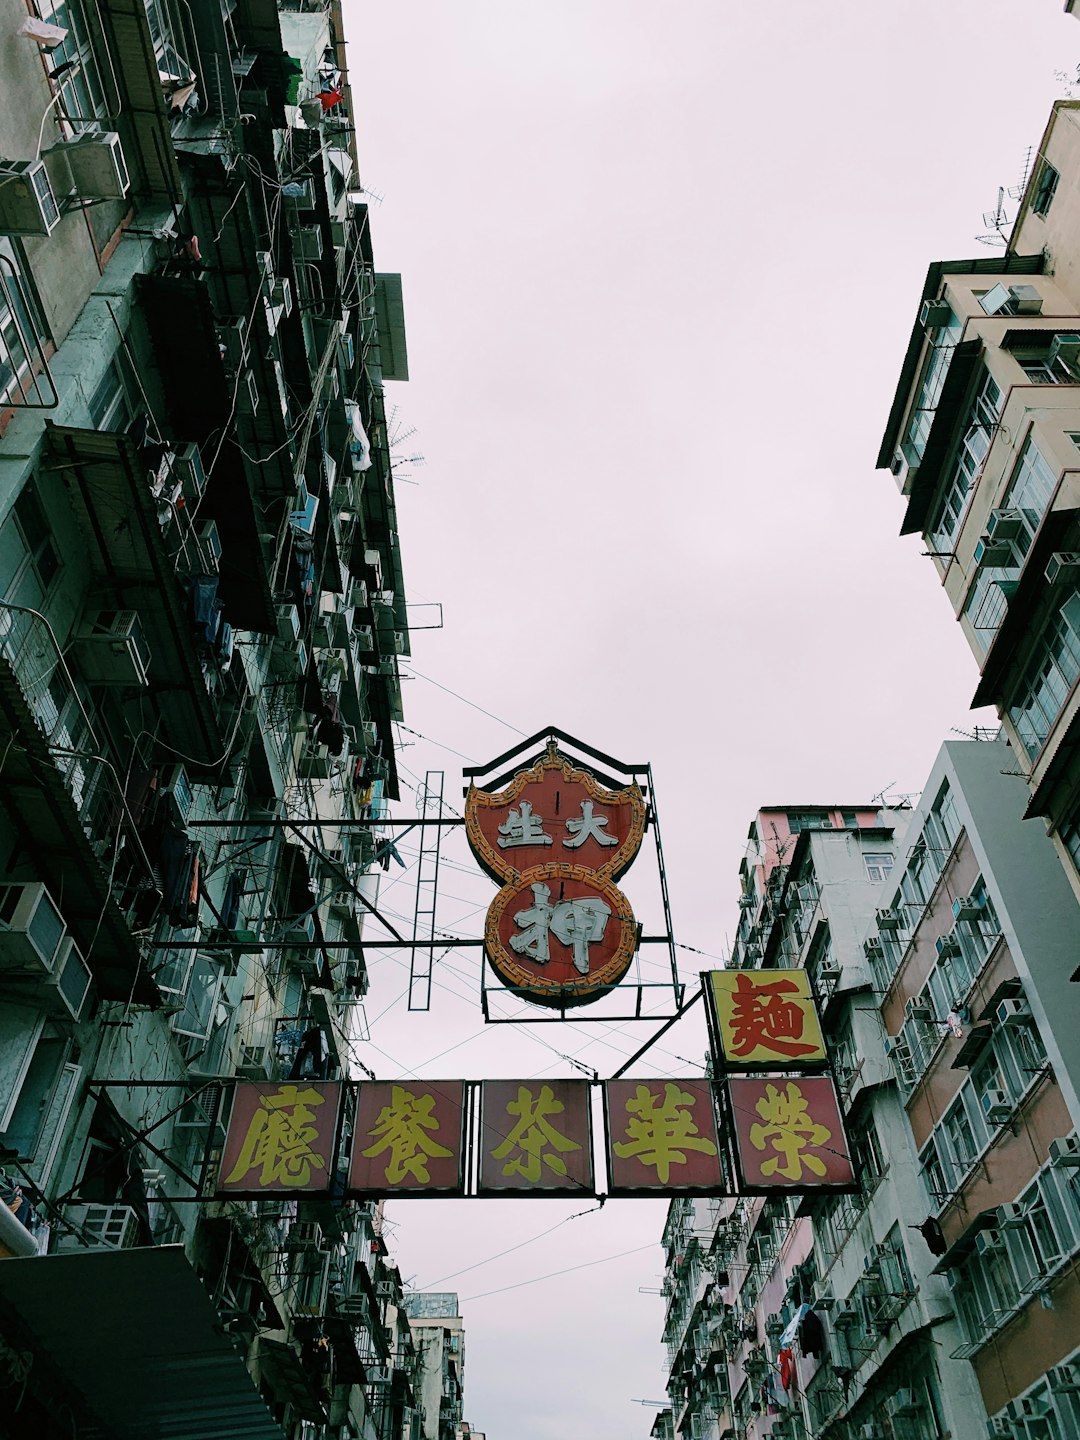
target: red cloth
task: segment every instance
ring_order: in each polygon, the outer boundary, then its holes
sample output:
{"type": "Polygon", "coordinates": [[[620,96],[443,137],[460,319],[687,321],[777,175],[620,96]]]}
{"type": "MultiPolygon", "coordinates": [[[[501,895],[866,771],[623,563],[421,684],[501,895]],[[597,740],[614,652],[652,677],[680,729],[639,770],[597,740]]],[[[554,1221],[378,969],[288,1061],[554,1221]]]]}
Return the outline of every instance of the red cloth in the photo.
{"type": "Polygon", "coordinates": [[[319,93],[317,97],[321,103],[324,112],[329,111],[342,101],[343,97],[343,91],[336,87],[319,93]]]}
{"type": "Polygon", "coordinates": [[[791,1390],[794,1366],[794,1353],[792,1348],[784,1347],[778,1353],[778,1362],[781,1383],[785,1391],[791,1390]]]}

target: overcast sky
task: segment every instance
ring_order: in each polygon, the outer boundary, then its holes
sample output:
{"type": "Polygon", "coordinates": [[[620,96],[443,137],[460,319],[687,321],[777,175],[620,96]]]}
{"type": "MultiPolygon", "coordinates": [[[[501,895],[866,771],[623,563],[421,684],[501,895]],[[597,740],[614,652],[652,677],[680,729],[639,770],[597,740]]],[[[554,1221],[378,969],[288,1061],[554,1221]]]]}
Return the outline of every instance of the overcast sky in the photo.
{"type": "MultiPolygon", "coordinates": [[[[1080,53],[1080,25],[1054,0],[773,0],[770,4],[714,0],[410,0],[346,3],[363,184],[371,193],[376,265],[403,274],[411,383],[392,387],[401,437],[396,449],[406,588],[418,626],[444,607],[445,629],[414,633],[401,756],[405,781],[444,767],[449,802],[461,805],[461,755],[483,762],[550,722],[625,760],[653,762],[678,941],[719,957],[736,923],[737,870],[752,814],[763,804],[856,803],[918,791],[944,738],[971,727],[976,670],[918,538],[898,539],[902,505],[890,476],[873,468],[928,263],[994,252],[976,241],[1001,186],[1014,186],[1080,53]]],[[[423,1287],[459,1290],[467,1331],[466,1417],[493,1440],[627,1440],[648,1435],[654,1413],[631,1402],[664,1397],[660,1297],[662,1205],[623,1201],[559,1225],[582,1204],[511,1201],[411,1202],[388,1207],[403,1274],[423,1287]],[[633,1255],[528,1286],[521,1282],[627,1251],[633,1255]]],[[[480,1014],[478,952],[463,949],[439,963],[430,1014],[407,1014],[403,956],[373,954],[366,1061],[381,1076],[573,1075],[568,1055],[607,1075],[648,1036],[649,1027],[486,1027],[480,1014]]],[[[459,831],[445,841],[439,928],[476,935],[495,888],[474,869],[459,831]]],[[[700,1072],[704,1031],[688,1018],[635,1069],[641,1074],[700,1072]]],[[[383,903],[411,924],[410,875],[395,870],[383,903]]],[[[625,888],[644,895],[648,856],[643,852],[625,888]]],[[[688,980],[712,961],[680,951],[688,980]]]]}

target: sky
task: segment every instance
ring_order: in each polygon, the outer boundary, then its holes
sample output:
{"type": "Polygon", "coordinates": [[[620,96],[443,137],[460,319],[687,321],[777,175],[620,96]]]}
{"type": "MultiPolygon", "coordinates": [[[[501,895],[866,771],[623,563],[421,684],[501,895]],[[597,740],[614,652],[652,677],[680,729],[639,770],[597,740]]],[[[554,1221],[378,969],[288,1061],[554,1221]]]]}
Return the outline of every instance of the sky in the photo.
{"type": "MultiPolygon", "coordinates": [[[[939,0],[734,3],[730,0],[403,0],[375,5],[346,0],[348,53],[377,268],[402,273],[411,381],[390,386],[402,549],[413,634],[399,756],[406,784],[443,769],[447,804],[460,810],[462,763],[483,762],[551,723],[624,760],[652,762],[681,967],[688,984],[725,954],[737,920],[737,873],[752,815],[764,804],[853,804],[917,794],[942,742],[993,718],[969,710],[977,671],[918,537],[898,538],[903,503],[875,460],[929,262],[995,253],[977,240],[999,192],[1022,182],[1027,157],[1080,58],[1080,25],[1054,0],[939,0]]],[[[432,1201],[389,1204],[393,1248],[410,1284],[460,1293],[466,1329],[466,1418],[492,1440],[647,1437],[663,1390],[661,1203],[613,1200],[599,1212],[578,1201],[432,1201]]],[[[381,1077],[473,1078],[610,1075],[656,1026],[483,1025],[478,951],[461,949],[438,960],[429,1013],[407,1011],[407,956],[370,951],[369,1037],[358,1054],[381,1077]]],[[[459,829],[443,837],[438,929],[477,936],[495,889],[473,865],[459,829]]],[[[706,1041],[699,1019],[686,1018],[632,1070],[639,1075],[699,1075],[706,1041]]],[[[408,835],[379,902],[396,923],[411,926],[416,847],[408,835]]],[[[650,904],[645,851],[624,885],[636,904],[650,904]]],[[[671,991],[649,989],[649,1007],[670,1013],[671,991]]],[[[398,815],[416,813],[406,790],[398,815]]]]}

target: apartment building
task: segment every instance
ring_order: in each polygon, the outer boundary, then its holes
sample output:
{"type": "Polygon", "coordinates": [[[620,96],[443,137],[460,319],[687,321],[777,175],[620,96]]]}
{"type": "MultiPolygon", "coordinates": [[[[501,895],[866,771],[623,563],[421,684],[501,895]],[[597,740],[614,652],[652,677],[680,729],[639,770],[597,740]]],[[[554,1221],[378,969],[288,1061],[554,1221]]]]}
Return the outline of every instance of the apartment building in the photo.
{"type": "Polygon", "coordinates": [[[422,1440],[461,1440],[476,1434],[462,1418],[464,1381],[465,1337],[458,1297],[454,1292],[413,1292],[406,1297],[405,1305],[418,1347],[423,1420],[422,1425],[422,1440]]]}
{"type": "Polygon", "coordinates": [[[1074,235],[1080,200],[1079,101],[1059,101],[1042,138],[1008,247],[1002,255],[930,265],[877,463],[891,470],[907,503],[901,533],[919,533],[980,669],[972,704],[995,706],[1030,790],[1028,814],[1042,819],[1080,895],[1080,763],[1077,759],[1080,662],[1080,531],[1077,526],[1080,455],[1080,260],[1074,235]]]}
{"type": "Polygon", "coordinates": [[[1050,841],[1024,815],[1029,793],[1001,736],[993,741],[947,743],[915,809],[767,809],[755,817],[740,874],[740,925],[731,964],[737,968],[804,968],[811,977],[859,1180],[854,1194],[793,1193],[733,1200],[680,1199],[671,1204],[664,1236],[670,1407],[656,1422],[692,1439],[930,1440],[936,1435],[1061,1440],[1075,1433],[1075,1305],[1070,1288],[1080,1230],[1073,1178],[1080,1170],[1075,1137],[1076,1004],[1063,960],[1076,932],[1076,903],[1050,841]]]}
{"type": "Polygon", "coordinates": [[[394,1440],[419,1434],[415,1345],[375,1205],[344,1200],[340,1175],[320,1199],[210,1200],[233,1078],[299,1082],[354,1076],[367,977],[359,941],[365,917],[377,926],[379,821],[398,789],[392,722],[402,714],[398,662],[408,638],[384,386],[409,377],[400,278],[376,272],[359,168],[341,9],[336,0],[191,2],[0,0],[0,771],[0,1251],[0,1334],[21,1394],[0,1425],[12,1437],[169,1433],[195,1440],[241,1433],[263,1440],[394,1440]]]}

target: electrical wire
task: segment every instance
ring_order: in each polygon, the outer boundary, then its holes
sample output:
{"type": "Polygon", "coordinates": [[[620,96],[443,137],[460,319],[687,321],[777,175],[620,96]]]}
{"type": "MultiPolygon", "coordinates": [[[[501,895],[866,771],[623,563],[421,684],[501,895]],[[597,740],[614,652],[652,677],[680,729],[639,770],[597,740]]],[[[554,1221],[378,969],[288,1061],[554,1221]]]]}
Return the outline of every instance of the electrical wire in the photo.
{"type": "Polygon", "coordinates": [[[463,1297],[461,1303],[472,1303],[480,1299],[527,1287],[549,1279],[569,1274],[654,1249],[660,1242],[656,1240],[629,1250],[582,1263],[489,1291],[463,1297]]]}

